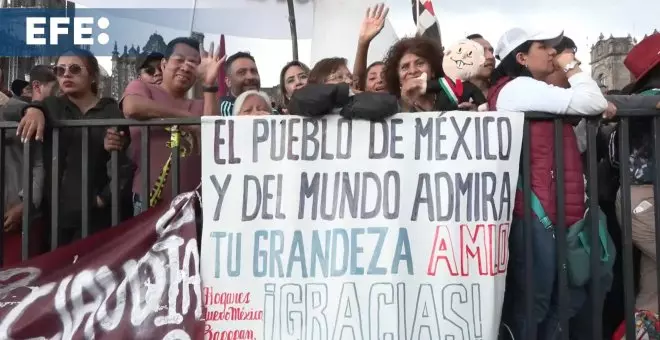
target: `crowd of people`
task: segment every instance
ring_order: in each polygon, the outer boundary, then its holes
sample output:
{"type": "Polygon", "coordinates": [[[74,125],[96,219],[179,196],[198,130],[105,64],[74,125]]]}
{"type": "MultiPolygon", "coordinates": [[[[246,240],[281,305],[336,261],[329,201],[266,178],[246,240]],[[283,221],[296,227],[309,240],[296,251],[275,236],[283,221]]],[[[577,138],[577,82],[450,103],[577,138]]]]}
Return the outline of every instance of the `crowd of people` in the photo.
{"type": "MultiPolygon", "coordinates": [[[[3,265],[8,266],[20,262],[21,248],[23,143],[33,141],[32,200],[34,215],[30,228],[30,255],[42,254],[49,227],[53,180],[59,185],[58,239],[61,246],[81,238],[81,179],[83,175],[82,129],[64,129],[59,132],[59,153],[53,163],[51,124],[58,120],[127,118],[136,120],[189,117],[286,114],[312,116],[336,113],[354,119],[381,119],[396,113],[458,110],[477,111],[476,102],[455,100],[455,89],[432,90],[428,85],[444,77],[442,43],[421,36],[399,39],[381,61],[367,65],[369,44],[382,30],[388,10],[379,4],[368,11],[360,29],[355,61],[351,71],[345,57],[324,58],[310,67],[298,61],[288,62],[281,70],[279,79],[282,101],[275,101],[260,89],[260,76],[255,57],[242,51],[225,58],[211,47],[207,52],[192,38],[180,37],[170,41],[164,53],[142,54],[136,64],[139,77],[127,85],[120,100],[98,97],[99,63],[87,50],[72,49],[61,55],[55,66],[35,65],[28,80],[14,80],[10,91],[0,85],[0,107],[2,120],[20,122],[15,134],[6,133],[3,265]],[[219,68],[226,69],[227,95],[217,99],[219,68]],[[186,95],[198,81],[202,84],[203,98],[191,99],[186,95]]],[[[512,28],[494,46],[479,33],[465,37],[483,47],[485,61],[468,81],[486,97],[488,110],[525,112],[530,110],[578,117],[573,121],[566,119],[563,128],[564,221],[568,227],[584,218],[586,208],[583,158],[586,151],[584,116],[601,116],[606,120],[616,117],[617,110],[635,108],[660,109],[660,33],[639,41],[624,63],[636,81],[614,94],[604,93],[576,57],[577,45],[559,29],[549,32],[512,28]]],[[[603,296],[591,296],[587,286],[568,285],[570,330],[559,329],[556,240],[553,227],[537,217],[527,226],[523,219],[524,197],[519,189],[516,195],[515,213],[510,238],[510,259],[502,327],[517,339],[525,339],[529,327],[524,297],[528,289],[533,289],[533,318],[539,339],[558,339],[560,332],[570,331],[570,339],[591,339],[591,299],[605,300],[604,333],[610,335],[623,318],[620,255],[614,269],[593,280],[601,280],[603,296]],[[532,231],[534,288],[526,284],[524,228],[532,231]]],[[[88,230],[92,234],[111,226],[110,154],[118,150],[121,221],[134,217],[171,196],[171,128],[150,127],[149,169],[141,168],[141,128],[90,128],[87,158],[90,207],[88,230]],[[144,198],[141,194],[143,171],[148,171],[152,193],[144,198]]],[[[653,134],[649,118],[631,119],[630,143],[632,230],[637,265],[636,308],[658,314],[658,304],[653,181],[653,134]]],[[[551,222],[556,222],[556,179],[554,155],[554,122],[533,120],[531,127],[531,188],[551,222]]],[[[598,143],[600,205],[608,216],[609,233],[620,250],[621,200],[618,176],[618,125],[607,122],[600,131],[598,143]]],[[[199,126],[181,127],[180,191],[193,191],[199,186],[201,175],[199,126]]]]}

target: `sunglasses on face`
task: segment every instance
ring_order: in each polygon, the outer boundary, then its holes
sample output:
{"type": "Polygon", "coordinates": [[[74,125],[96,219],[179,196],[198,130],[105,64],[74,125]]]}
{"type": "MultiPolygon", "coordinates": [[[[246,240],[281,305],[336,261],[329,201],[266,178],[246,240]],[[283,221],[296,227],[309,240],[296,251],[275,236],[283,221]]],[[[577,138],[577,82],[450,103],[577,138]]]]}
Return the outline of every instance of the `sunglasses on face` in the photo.
{"type": "Polygon", "coordinates": [[[162,72],[160,66],[156,67],[152,66],[147,66],[143,68],[142,71],[150,76],[154,76],[155,75],[157,70],[162,72]]]}
{"type": "Polygon", "coordinates": [[[83,66],[76,64],[72,64],[68,65],[58,65],[53,68],[54,74],[58,77],[63,77],[66,72],[68,68],[69,73],[73,75],[77,75],[81,74],[83,67],[83,66]]]}

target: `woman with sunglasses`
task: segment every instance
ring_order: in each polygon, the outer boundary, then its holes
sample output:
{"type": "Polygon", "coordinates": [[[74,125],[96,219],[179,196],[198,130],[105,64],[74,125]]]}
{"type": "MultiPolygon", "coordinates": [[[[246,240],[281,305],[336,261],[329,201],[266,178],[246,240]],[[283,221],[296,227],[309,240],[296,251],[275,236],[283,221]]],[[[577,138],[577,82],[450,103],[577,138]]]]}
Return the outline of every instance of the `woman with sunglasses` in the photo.
{"type": "MultiPolygon", "coordinates": [[[[135,168],[125,152],[129,144],[127,127],[117,129],[102,127],[93,127],[88,129],[88,147],[85,151],[83,145],[83,128],[59,129],[59,152],[54,156],[52,148],[53,136],[47,128],[44,134],[37,134],[37,140],[41,135],[46,145],[44,152],[44,163],[46,167],[46,181],[52,181],[52,175],[55,168],[51,168],[53,156],[58,160],[57,168],[59,191],[44,193],[45,207],[51,207],[53,202],[59,202],[57,231],[60,245],[68,243],[84,236],[81,229],[84,222],[82,218],[83,200],[87,198],[89,235],[112,225],[111,212],[111,176],[117,176],[119,184],[120,219],[132,216],[131,193],[131,185],[135,168]],[[119,149],[119,170],[117,174],[113,174],[110,167],[111,151],[119,149]],[[87,179],[87,195],[83,195],[83,178],[87,179]],[[121,136],[119,146],[112,142],[117,135],[121,136]],[[88,168],[82,167],[84,162],[88,168]]],[[[41,102],[28,105],[24,111],[23,125],[19,130],[27,129],[25,124],[32,124],[40,119],[24,119],[32,117],[45,118],[45,125],[53,125],[56,121],[83,119],[122,119],[123,115],[115,99],[98,97],[98,79],[100,72],[98,61],[90,52],[79,49],[73,49],[60,56],[54,69],[62,95],[57,97],[48,97],[41,102]]],[[[51,190],[53,183],[45,183],[46,192],[51,190]]],[[[40,129],[44,129],[40,123],[40,129]]]]}
{"type": "Polygon", "coordinates": [[[161,66],[161,61],[164,57],[164,55],[160,53],[156,52],[152,52],[148,54],[144,53],[137,58],[136,63],[136,69],[139,79],[149,84],[158,85],[162,84],[163,76],[161,66]]]}

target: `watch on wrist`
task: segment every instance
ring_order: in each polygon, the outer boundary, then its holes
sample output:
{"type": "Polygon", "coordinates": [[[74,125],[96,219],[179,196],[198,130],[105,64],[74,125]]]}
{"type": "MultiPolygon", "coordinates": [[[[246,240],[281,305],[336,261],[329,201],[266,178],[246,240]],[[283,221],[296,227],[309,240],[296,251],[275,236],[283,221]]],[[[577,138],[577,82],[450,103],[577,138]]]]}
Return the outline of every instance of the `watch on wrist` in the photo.
{"type": "Polygon", "coordinates": [[[563,71],[566,73],[572,70],[581,64],[580,63],[579,61],[573,60],[565,66],[564,65],[563,71]]]}
{"type": "Polygon", "coordinates": [[[203,86],[202,88],[203,92],[208,93],[214,93],[218,91],[219,87],[216,85],[212,86],[203,86]]]}

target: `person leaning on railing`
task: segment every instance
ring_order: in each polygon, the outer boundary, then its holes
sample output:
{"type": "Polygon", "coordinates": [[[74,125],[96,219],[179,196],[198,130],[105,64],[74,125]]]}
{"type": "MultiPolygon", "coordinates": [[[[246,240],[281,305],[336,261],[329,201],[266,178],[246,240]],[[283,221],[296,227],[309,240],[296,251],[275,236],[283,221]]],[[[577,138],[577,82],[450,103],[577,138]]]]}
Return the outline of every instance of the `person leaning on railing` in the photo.
{"type": "MultiPolygon", "coordinates": [[[[59,57],[55,70],[62,96],[51,96],[40,102],[33,102],[25,108],[17,133],[25,141],[35,139],[44,141],[44,163],[46,171],[45,206],[50,207],[53,199],[59,202],[58,237],[60,245],[69,243],[83,236],[81,180],[83,162],[87,162],[89,169],[88,177],[89,193],[89,222],[87,226],[90,234],[101,230],[112,225],[111,212],[111,189],[110,184],[112,176],[110,163],[111,153],[105,148],[106,128],[96,127],[89,129],[88,153],[84,154],[82,132],[81,128],[61,129],[59,136],[59,149],[53,155],[52,144],[52,135],[47,127],[51,127],[60,122],[82,119],[116,119],[123,118],[117,102],[110,98],[98,98],[98,78],[100,71],[97,59],[88,51],[80,49],[71,49],[59,57]],[[52,188],[52,158],[58,159],[59,189],[57,193],[49,192],[52,188]]],[[[121,129],[124,136],[123,149],[119,154],[119,170],[117,174],[120,202],[129,204],[119,205],[121,218],[131,217],[130,192],[130,184],[133,178],[134,166],[124,153],[130,142],[127,129],[121,129]]]]}
{"type": "MultiPolygon", "coordinates": [[[[19,136],[14,133],[14,137],[5,134],[5,161],[2,165],[5,169],[4,187],[5,205],[3,248],[3,265],[8,266],[21,262],[22,232],[23,202],[26,196],[22,188],[23,180],[23,146],[19,136]]],[[[42,202],[44,187],[43,145],[39,143],[33,143],[30,148],[32,159],[31,167],[32,183],[31,199],[33,203],[30,212],[32,217],[29,226],[29,256],[38,255],[47,249],[44,225],[42,202]]],[[[30,71],[29,76],[32,95],[32,101],[41,101],[45,98],[54,95],[57,91],[57,78],[54,73],[52,67],[45,65],[36,65],[30,71]]],[[[17,122],[21,121],[21,113],[28,103],[24,101],[19,97],[6,98],[6,101],[0,99],[1,120],[17,122]]],[[[0,93],[0,97],[5,95],[0,93]]],[[[10,129],[9,134],[13,133],[10,129]]]]}
{"type": "MultiPolygon", "coordinates": [[[[3,131],[4,137],[3,151],[5,152],[4,164],[0,164],[5,170],[3,183],[4,207],[4,216],[2,246],[3,251],[0,255],[2,266],[8,267],[20,263],[22,259],[22,223],[25,194],[23,188],[23,145],[18,135],[10,135],[14,132],[10,129],[7,131],[3,131]]],[[[32,159],[31,167],[32,183],[31,199],[32,203],[29,231],[29,246],[28,253],[30,257],[40,254],[45,250],[44,243],[44,232],[43,223],[40,223],[40,211],[42,199],[44,176],[42,149],[39,145],[33,145],[31,149],[32,159]]],[[[9,98],[0,91],[0,121],[20,122],[20,113],[27,103],[15,97],[9,98]]]]}
{"type": "MultiPolygon", "coordinates": [[[[554,47],[563,39],[562,31],[548,33],[515,28],[508,31],[500,38],[495,51],[496,57],[502,61],[493,73],[492,86],[489,92],[488,104],[490,110],[519,112],[538,111],[561,115],[568,114],[599,115],[609,107],[594,80],[580,69],[580,63],[571,52],[558,54],[554,47]],[[564,71],[571,88],[561,88],[546,83],[546,78],[554,72],[557,67],[564,71]]],[[[522,229],[529,229],[532,234],[533,266],[534,283],[532,320],[536,323],[538,340],[555,339],[559,332],[559,321],[556,276],[556,242],[552,223],[542,223],[534,213],[531,225],[524,225],[523,210],[530,207],[531,202],[523,202],[522,190],[517,190],[516,199],[510,237],[509,285],[506,290],[503,319],[517,339],[527,339],[530,326],[526,322],[525,292],[528,287],[525,270],[525,242],[522,229]]],[[[530,122],[530,139],[532,154],[530,162],[532,195],[537,196],[550,221],[543,222],[556,222],[556,186],[554,168],[554,123],[550,121],[530,122]]],[[[575,135],[572,125],[567,123],[563,129],[564,138],[565,222],[568,227],[583,218],[585,210],[583,172],[575,135]]],[[[583,287],[570,287],[569,319],[574,315],[587,298],[583,287]]]]}
{"type": "Polygon", "coordinates": [[[281,96],[281,109],[284,114],[286,114],[286,108],[294,91],[302,88],[307,85],[310,70],[308,66],[298,61],[291,61],[284,66],[281,70],[279,80],[279,88],[281,96]]]}
{"type": "MultiPolygon", "coordinates": [[[[224,58],[218,57],[219,51],[214,51],[211,43],[211,53],[205,52],[196,40],[186,37],[172,39],[167,45],[164,56],[161,60],[162,80],[161,84],[149,84],[140,80],[133,80],[125,89],[120,105],[125,117],[130,119],[143,120],[162,118],[180,118],[199,117],[203,115],[215,115],[217,111],[217,74],[224,58]],[[188,99],[187,94],[199,78],[202,82],[204,94],[202,99],[188,99]]],[[[142,169],[141,156],[148,150],[143,150],[140,141],[143,137],[141,127],[130,127],[131,138],[137,142],[132,148],[130,157],[138,166],[133,184],[133,192],[134,214],[136,215],[172,197],[171,174],[172,162],[172,148],[177,144],[181,158],[179,165],[180,192],[194,191],[201,181],[201,153],[199,145],[199,126],[182,126],[175,129],[163,126],[154,126],[149,128],[149,169],[142,169]],[[142,193],[144,172],[148,173],[150,193],[142,193]]]]}
{"type": "MultiPolygon", "coordinates": [[[[639,290],[635,306],[639,310],[647,310],[657,314],[658,310],[656,235],[655,214],[654,207],[655,203],[653,186],[657,168],[653,154],[654,134],[652,117],[630,117],[629,122],[629,147],[630,175],[631,185],[630,190],[631,208],[630,215],[632,219],[632,237],[634,245],[641,250],[639,290]]],[[[656,33],[641,41],[631,50],[624,61],[624,64],[635,78],[635,82],[631,89],[632,93],[643,96],[647,96],[656,103],[656,107],[660,110],[660,33],[656,33]]],[[[616,170],[619,166],[619,132],[617,128],[609,137],[609,148],[610,162],[616,170]]],[[[620,188],[616,196],[616,211],[619,222],[622,227],[623,217],[620,188]]]]}

